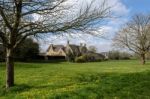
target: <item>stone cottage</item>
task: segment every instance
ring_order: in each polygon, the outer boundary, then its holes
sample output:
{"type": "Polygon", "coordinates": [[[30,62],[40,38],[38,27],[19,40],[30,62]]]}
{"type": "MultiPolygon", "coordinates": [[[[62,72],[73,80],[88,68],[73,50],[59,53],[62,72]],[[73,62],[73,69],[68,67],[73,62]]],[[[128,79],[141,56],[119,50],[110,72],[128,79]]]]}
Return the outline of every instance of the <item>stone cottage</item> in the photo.
{"type": "Polygon", "coordinates": [[[46,56],[54,56],[52,57],[56,56],[54,57],[59,56],[61,56],[67,58],[69,57],[67,56],[71,57],[69,56],[76,57],[81,56],[83,54],[87,53],[88,50],[87,49],[86,44],[74,45],[76,44],[70,44],[68,40],[66,46],[62,45],[55,45],[51,44],[48,48],[46,54],[46,56]]]}

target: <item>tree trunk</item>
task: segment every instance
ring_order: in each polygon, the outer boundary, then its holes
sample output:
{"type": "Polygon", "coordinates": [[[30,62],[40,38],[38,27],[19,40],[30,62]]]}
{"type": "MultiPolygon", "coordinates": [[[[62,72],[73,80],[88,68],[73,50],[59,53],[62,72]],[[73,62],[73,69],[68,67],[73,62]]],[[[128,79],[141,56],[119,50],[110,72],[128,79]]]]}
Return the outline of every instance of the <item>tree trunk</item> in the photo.
{"type": "Polygon", "coordinates": [[[146,62],[145,58],[145,54],[142,54],[141,57],[141,62],[143,66],[146,62]]]}
{"type": "Polygon", "coordinates": [[[14,66],[13,53],[13,49],[6,49],[6,88],[10,88],[10,87],[14,86],[14,66]]]}

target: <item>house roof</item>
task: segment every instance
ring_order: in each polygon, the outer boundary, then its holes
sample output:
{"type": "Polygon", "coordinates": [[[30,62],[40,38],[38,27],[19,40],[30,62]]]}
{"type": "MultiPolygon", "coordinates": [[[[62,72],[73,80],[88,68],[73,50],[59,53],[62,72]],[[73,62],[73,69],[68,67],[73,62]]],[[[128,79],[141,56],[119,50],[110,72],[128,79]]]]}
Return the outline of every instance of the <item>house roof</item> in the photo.
{"type": "Polygon", "coordinates": [[[53,50],[57,52],[57,51],[61,50],[59,49],[65,50],[65,47],[62,45],[55,45],[51,44],[47,50],[48,52],[52,46],[53,48],[53,50]]]}
{"type": "Polygon", "coordinates": [[[69,53],[70,53],[70,50],[72,54],[77,55],[79,55],[83,52],[81,51],[86,52],[86,48],[87,49],[85,46],[81,46],[73,44],[67,44],[67,46],[61,45],[55,45],[51,44],[47,50],[48,53],[50,49],[51,50],[52,47],[53,51],[58,52],[59,50],[63,50],[66,54],[69,53]],[[82,49],[81,50],[81,48],[82,48],[82,49]]]}
{"type": "Polygon", "coordinates": [[[69,43],[70,48],[75,49],[79,49],[79,46],[78,45],[70,44],[69,43]]]}
{"type": "Polygon", "coordinates": [[[73,52],[75,55],[75,53],[78,54],[80,53],[80,50],[78,45],[70,44],[69,45],[69,46],[73,52]]]}
{"type": "Polygon", "coordinates": [[[100,53],[96,53],[89,51],[85,54],[90,54],[100,57],[105,58],[105,56],[104,55],[100,53]]]}
{"type": "Polygon", "coordinates": [[[57,52],[58,51],[61,49],[64,50],[66,48],[62,45],[53,45],[53,50],[57,52]]]}

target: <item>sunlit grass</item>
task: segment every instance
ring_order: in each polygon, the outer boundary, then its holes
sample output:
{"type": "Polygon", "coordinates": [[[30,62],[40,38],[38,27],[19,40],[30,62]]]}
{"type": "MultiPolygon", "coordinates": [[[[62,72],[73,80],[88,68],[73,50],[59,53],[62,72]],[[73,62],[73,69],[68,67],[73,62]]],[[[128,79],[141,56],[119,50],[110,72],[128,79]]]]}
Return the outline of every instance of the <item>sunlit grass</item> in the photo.
{"type": "Polygon", "coordinates": [[[15,82],[16,86],[15,86],[9,90],[5,90],[3,86],[5,85],[5,68],[4,63],[0,63],[0,99],[50,99],[67,99],[104,99],[150,99],[150,62],[148,62],[145,66],[141,65],[138,61],[134,60],[129,60],[131,61],[110,61],[90,63],[82,63],[84,64],[74,63],[61,62],[55,63],[16,63],[15,70],[15,82]]]}

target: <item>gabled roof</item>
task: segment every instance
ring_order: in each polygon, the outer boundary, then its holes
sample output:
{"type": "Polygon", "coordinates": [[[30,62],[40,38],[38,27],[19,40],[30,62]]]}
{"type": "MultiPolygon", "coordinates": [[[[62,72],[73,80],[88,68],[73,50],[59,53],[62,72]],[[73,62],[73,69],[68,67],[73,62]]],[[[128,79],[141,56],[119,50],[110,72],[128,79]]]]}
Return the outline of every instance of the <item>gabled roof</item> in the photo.
{"type": "MultiPolygon", "coordinates": [[[[72,54],[76,55],[76,56],[81,55],[82,53],[86,53],[87,52],[87,49],[86,46],[79,46],[79,45],[75,45],[75,44],[69,44],[69,42],[66,47],[64,45],[53,45],[52,43],[47,50],[48,53],[50,50],[53,50],[53,52],[59,52],[61,50],[64,51],[65,54],[67,54],[71,52],[72,54]]],[[[54,53],[52,53],[53,55],[54,53]]],[[[51,53],[51,52],[50,52],[51,53]]]]}
{"type": "Polygon", "coordinates": [[[65,50],[65,47],[62,45],[53,45],[51,44],[47,50],[48,52],[52,46],[54,48],[52,49],[56,52],[60,50],[60,49],[65,50]]]}
{"type": "Polygon", "coordinates": [[[61,49],[64,50],[66,48],[62,45],[54,45],[53,48],[53,50],[57,52],[58,51],[61,49]]]}

